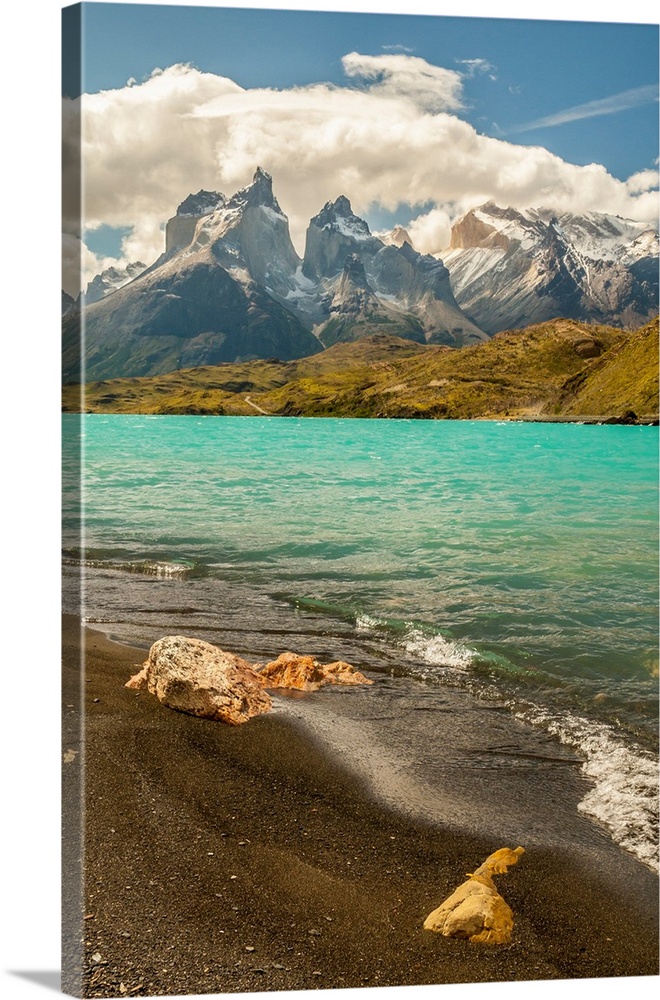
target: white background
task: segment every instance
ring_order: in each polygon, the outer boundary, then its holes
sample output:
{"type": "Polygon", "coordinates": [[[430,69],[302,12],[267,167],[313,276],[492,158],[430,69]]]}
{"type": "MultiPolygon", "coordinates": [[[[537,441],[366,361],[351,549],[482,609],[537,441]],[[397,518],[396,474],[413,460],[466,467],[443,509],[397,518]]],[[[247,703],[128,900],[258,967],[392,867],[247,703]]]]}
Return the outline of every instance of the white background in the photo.
{"type": "MultiPolygon", "coordinates": [[[[49,996],[48,988],[15,972],[55,972],[60,966],[59,915],[59,793],[60,771],[59,724],[59,307],[60,299],[59,246],[59,104],[60,3],[55,0],[17,0],[3,9],[1,72],[4,128],[1,158],[3,200],[0,214],[3,318],[0,378],[3,392],[2,451],[3,544],[0,550],[5,616],[0,688],[2,699],[3,778],[0,979],[3,996],[11,1000],[49,996]]],[[[491,4],[474,0],[430,2],[383,0],[342,3],[289,0],[285,3],[233,0],[225,6],[478,16],[531,17],[579,20],[622,20],[659,23],[654,0],[638,0],[627,8],[586,0],[555,0],[551,7],[504,0],[491,4]]],[[[424,987],[379,990],[377,999],[518,1000],[597,990],[601,1000],[633,988],[637,1000],[655,995],[657,979],[647,977],[630,980],[598,980],[567,983],[424,987]]],[[[366,990],[307,993],[311,1000],[366,998],[366,990]]]]}

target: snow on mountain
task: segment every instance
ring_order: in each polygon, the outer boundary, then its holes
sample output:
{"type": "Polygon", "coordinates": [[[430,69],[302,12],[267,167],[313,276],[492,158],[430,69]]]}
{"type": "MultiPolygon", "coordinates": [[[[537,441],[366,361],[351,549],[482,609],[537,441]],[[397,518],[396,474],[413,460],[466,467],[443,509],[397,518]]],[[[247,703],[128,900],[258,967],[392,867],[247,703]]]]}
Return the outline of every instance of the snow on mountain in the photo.
{"type": "MultiPolygon", "coordinates": [[[[287,220],[273,195],[271,177],[258,168],[251,183],[227,200],[223,195],[201,205],[188,200],[182,203],[190,213],[203,210],[205,214],[175,216],[189,224],[189,230],[171,229],[177,236],[158,260],[131,283],[85,309],[85,366],[88,379],[157,374],[185,367],[272,356],[287,360],[313,354],[322,349],[309,327],[281,303],[289,292],[299,287],[296,276],[301,264],[291,242],[287,220]]],[[[64,320],[64,373],[66,381],[80,378],[80,316],[64,320]]]]}
{"type": "Polygon", "coordinates": [[[140,261],[136,261],[123,266],[112,266],[94,277],[88,284],[85,292],[80,295],[76,306],[89,305],[102,299],[131,281],[145,270],[147,265],[140,261]]]}
{"type": "Polygon", "coordinates": [[[302,267],[303,273],[307,278],[317,281],[335,276],[342,273],[347,257],[356,251],[364,263],[382,247],[382,241],[370,233],[368,224],[353,213],[349,200],[343,194],[333,202],[327,202],[321,211],[311,219],[307,232],[304,258],[302,267]]]}
{"type": "MultiPolygon", "coordinates": [[[[658,233],[654,228],[615,216],[556,214],[542,208],[520,212],[489,203],[468,213],[453,226],[450,248],[440,256],[417,253],[402,226],[378,237],[354,211],[345,195],[328,202],[309,223],[303,260],[297,254],[290,237],[288,220],[274,195],[271,175],[258,167],[251,183],[231,196],[203,190],[186,197],[167,224],[165,252],[148,268],[138,261],[124,269],[112,268],[90,282],[84,301],[86,374],[89,379],[156,374],[180,368],[274,356],[288,360],[316,353],[329,344],[385,332],[421,342],[459,346],[476,343],[499,331],[561,317],[634,328],[658,312],[658,233]]],[[[81,375],[80,309],[68,309],[63,316],[65,380],[76,381],[81,375]]]]}
{"type": "Polygon", "coordinates": [[[403,227],[399,225],[394,227],[391,231],[377,234],[386,245],[392,245],[400,247],[406,242],[413,246],[413,241],[407,230],[403,227]]]}
{"type": "Polygon", "coordinates": [[[189,245],[193,239],[199,220],[211,214],[225,203],[225,196],[218,192],[201,190],[196,194],[191,194],[178,206],[175,216],[168,221],[166,227],[166,253],[172,252],[189,245]]]}
{"type": "MultiPolygon", "coordinates": [[[[354,255],[361,261],[372,292],[382,304],[388,302],[388,311],[399,310],[398,321],[417,331],[420,323],[428,342],[457,346],[485,339],[485,335],[461,310],[454,298],[447,271],[441,262],[430,256],[421,255],[413,249],[410,240],[388,243],[371,233],[367,223],[353,213],[349,200],[343,195],[334,202],[328,202],[317,216],[311,220],[307,231],[305,253],[302,267],[303,275],[318,285],[318,307],[313,314],[318,326],[316,331],[324,343],[324,324],[328,319],[330,306],[348,262],[354,255]]],[[[364,328],[355,331],[356,337],[365,335],[364,328]]]]}
{"type": "Polygon", "coordinates": [[[439,255],[450,271],[452,288],[460,306],[488,334],[561,316],[627,327],[637,327],[658,313],[658,232],[647,224],[595,212],[579,216],[569,213],[557,214],[545,209],[530,209],[523,212],[489,203],[464,215],[453,227],[450,248],[439,255]]]}
{"type": "Polygon", "coordinates": [[[334,286],[334,292],[327,305],[328,318],[314,329],[315,334],[326,348],[339,341],[353,341],[365,336],[385,333],[425,343],[424,329],[418,319],[402,310],[393,297],[378,297],[369,283],[363,262],[356,252],[347,257],[341,276],[334,286]]]}
{"type": "Polygon", "coordinates": [[[215,209],[223,204],[226,200],[224,195],[218,192],[212,191],[201,190],[196,194],[191,194],[178,206],[176,215],[180,217],[188,217],[199,218],[211,214],[215,209]]]}

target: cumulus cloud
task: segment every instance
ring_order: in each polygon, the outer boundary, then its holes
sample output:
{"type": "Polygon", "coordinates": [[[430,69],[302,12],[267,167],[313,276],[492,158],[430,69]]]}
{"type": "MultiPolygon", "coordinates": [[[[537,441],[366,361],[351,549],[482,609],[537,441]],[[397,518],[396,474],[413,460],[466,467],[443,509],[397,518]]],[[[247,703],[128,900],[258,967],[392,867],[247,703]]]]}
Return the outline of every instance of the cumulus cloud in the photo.
{"type": "MultiPolygon", "coordinates": [[[[403,54],[367,56],[352,52],[343,58],[348,86],[322,84],[278,90],[263,88],[245,89],[228,79],[181,64],[159,70],[144,82],[83,97],[65,106],[64,127],[65,178],[75,190],[77,163],[76,120],[82,116],[84,218],[88,229],[100,226],[133,227],[123,246],[123,260],[153,261],[163,250],[163,225],[186,195],[203,188],[230,194],[249,182],[258,164],[273,174],[276,194],[289,219],[294,243],[302,254],[307,223],[326,201],[345,193],[356,212],[366,214],[371,205],[393,212],[400,204],[433,206],[409,227],[419,249],[434,253],[447,245],[449,223],[465,211],[488,200],[518,209],[541,204],[562,211],[606,211],[637,219],[656,220],[658,199],[645,170],[626,183],[611,176],[602,165],[577,166],[565,162],[542,147],[528,147],[482,135],[459,116],[464,75],[403,54]]],[[[65,232],[75,237],[79,228],[79,207],[64,195],[65,232]]]]}
{"type": "Polygon", "coordinates": [[[401,54],[370,56],[352,52],[341,59],[346,76],[363,80],[368,84],[371,95],[391,97],[413,101],[419,108],[429,112],[456,111],[462,109],[462,77],[460,73],[432,65],[420,57],[401,54]]]}
{"type": "Polygon", "coordinates": [[[432,253],[449,246],[452,218],[446,209],[435,208],[411,221],[406,228],[416,249],[424,253],[432,253]]]}
{"type": "Polygon", "coordinates": [[[648,169],[634,174],[626,180],[626,189],[633,195],[639,194],[652,191],[658,188],[660,178],[658,169],[648,169]]]}

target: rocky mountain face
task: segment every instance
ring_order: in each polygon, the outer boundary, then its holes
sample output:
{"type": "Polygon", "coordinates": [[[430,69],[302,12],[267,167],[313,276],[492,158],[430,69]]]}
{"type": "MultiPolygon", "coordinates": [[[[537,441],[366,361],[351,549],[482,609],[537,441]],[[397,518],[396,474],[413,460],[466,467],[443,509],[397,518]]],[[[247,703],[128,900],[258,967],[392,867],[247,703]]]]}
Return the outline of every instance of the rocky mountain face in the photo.
{"type": "Polygon", "coordinates": [[[379,333],[386,333],[425,343],[425,334],[421,322],[412,315],[403,311],[378,297],[368,282],[363,262],[356,253],[351,253],[346,259],[339,281],[334,284],[334,292],[331,299],[324,301],[329,317],[316,328],[316,334],[326,347],[338,342],[353,341],[379,333]]]}
{"type": "Polygon", "coordinates": [[[416,342],[457,347],[484,342],[493,333],[561,317],[635,328],[658,312],[657,232],[646,225],[600,214],[555,216],[546,210],[514,211],[489,204],[470,212],[453,227],[451,246],[441,257],[416,252],[408,233],[400,227],[384,237],[373,234],[344,195],[327,204],[310,221],[302,260],[291,242],[288,220],[274,195],[271,176],[258,167],[251,184],[230,196],[202,190],[185,198],[167,224],[164,253],[148,268],[139,261],[123,270],[112,268],[92,281],[77,309],[63,298],[64,376],[66,382],[159,374],[183,368],[274,357],[286,362],[318,353],[333,344],[386,335],[416,342]],[[81,311],[85,322],[85,358],[80,357],[81,311]]]}
{"type": "Polygon", "coordinates": [[[486,339],[480,328],[464,315],[454,298],[447,269],[433,256],[419,254],[402,235],[405,231],[399,228],[388,242],[372,234],[366,222],[354,214],[347,198],[341,195],[336,201],[327,203],[319,214],[311,220],[307,232],[302,274],[309,284],[306,294],[297,298],[296,307],[311,318],[316,333],[325,346],[336,341],[334,321],[339,310],[338,301],[346,297],[346,286],[351,274],[353,281],[365,282],[369,295],[368,301],[365,293],[360,325],[352,329],[347,321],[343,325],[341,340],[348,340],[382,331],[383,324],[387,324],[388,332],[423,342],[461,346],[486,339]],[[362,265],[365,277],[357,279],[356,260],[362,265]]]}
{"type": "Polygon", "coordinates": [[[613,325],[633,330],[658,314],[658,232],[647,224],[596,213],[579,216],[568,213],[557,215],[545,209],[521,211],[500,208],[490,202],[468,213],[453,226],[450,248],[441,254],[443,263],[450,271],[452,288],[459,305],[481,329],[491,334],[561,317],[613,325]]]}
{"type": "Polygon", "coordinates": [[[62,289],[61,295],[62,307],[62,313],[61,313],[63,317],[73,309],[75,308],[75,304],[76,300],[69,294],[62,289]]]}
{"type": "Polygon", "coordinates": [[[389,244],[372,234],[366,222],[353,214],[349,201],[343,196],[328,204],[309,222],[304,259],[299,258],[291,241],[288,222],[274,194],[270,175],[258,168],[250,185],[228,198],[217,192],[200,191],[187,197],[167,224],[165,251],[154,264],[124,282],[101,276],[89,285],[105,293],[94,302],[88,292],[85,307],[85,358],[79,358],[81,316],[68,313],[64,319],[64,380],[92,379],[158,374],[180,368],[276,356],[284,361],[315,354],[331,344],[383,332],[419,341],[457,346],[486,339],[482,331],[464,315],[454,298],[446,268],[433,257],[418,254],[407,241],[389,244]]]}
{"type": "Polygon", "coordinates": [[[80,315],[65,317],[63,355],[64,381],[156,374],[177,369],[244,359],[275,356],[285,360],[310,355],[323,349],[315,335],[280,300],[297,288],[295,274],[300,265],[289,235],[288,223],[273,194],[271,177],[258,169],[252,184],[227,199],[221,194],[202,192],[185,200],[180,207],[181,215],[169,224],[165,254],[133,281],[85,308],[85,358],[79,357],[80,315]]]}

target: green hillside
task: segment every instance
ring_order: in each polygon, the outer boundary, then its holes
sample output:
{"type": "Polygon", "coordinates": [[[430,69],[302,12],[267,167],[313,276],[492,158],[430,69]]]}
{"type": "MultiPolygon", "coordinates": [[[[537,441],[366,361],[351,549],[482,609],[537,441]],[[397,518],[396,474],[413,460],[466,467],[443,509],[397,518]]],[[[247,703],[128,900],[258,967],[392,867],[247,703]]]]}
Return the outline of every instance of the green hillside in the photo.
{"type": "MultiPolygon", "coordinates": [[[[264,412],[275,415],[455,418],[542,418],[621,417],[631,410],[639,417],[650,418],[658,414],[658,319],[635,333],[568,320],[558,320],[496,335],[486,343],[459,349],[424,345],[382,334],[349,343],[340,343],[312,357],[286,363],[274,359],[183,370],[156,377],[108,380],[87,385],[84,404],[87,412],[249,414],[264,412]]],[[[72,412],[80,408],[80,387],[64,387],[64,409],[72,412]]]]}
{"type": "Polygon", "coordinates": [[[629,409],[638,415],[658,413],[658,321],[655,320],[616,345],[600,359],[568,382],[564,389],[559,403],[562,413],[576,415],[587,413],[621,413],[629,409]]]}

